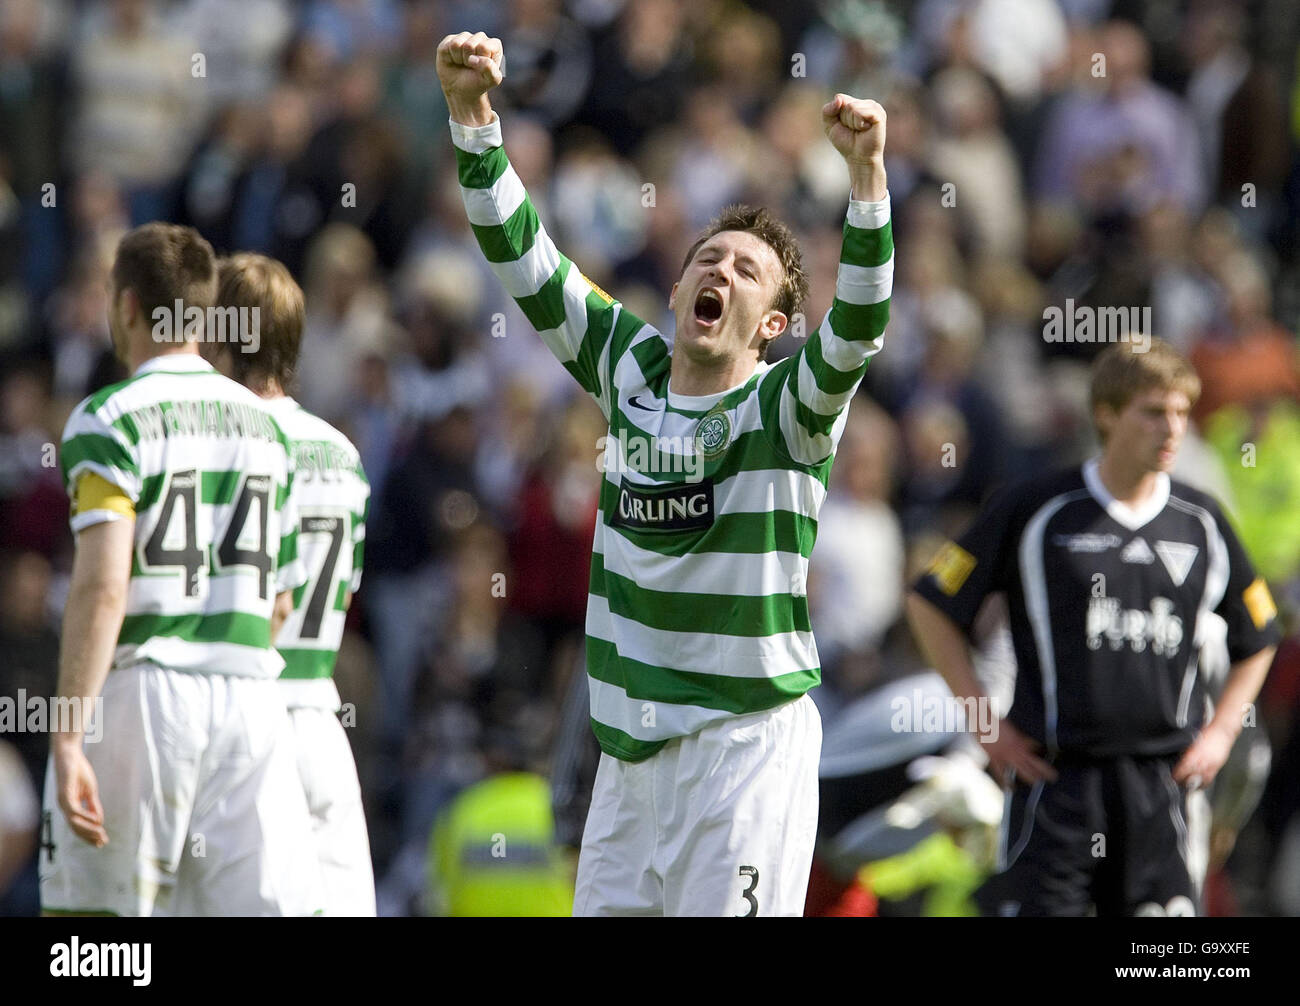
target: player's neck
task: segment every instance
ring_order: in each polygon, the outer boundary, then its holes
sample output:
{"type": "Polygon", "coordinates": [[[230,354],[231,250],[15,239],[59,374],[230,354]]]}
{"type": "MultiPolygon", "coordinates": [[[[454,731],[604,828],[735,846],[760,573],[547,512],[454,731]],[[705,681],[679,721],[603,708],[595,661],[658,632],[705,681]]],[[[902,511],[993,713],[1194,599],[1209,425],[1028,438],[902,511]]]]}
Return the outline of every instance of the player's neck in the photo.
{"type": "Polygon", "coordinates": [[[275,377],[254,377],[247,382],[247,386],[260,398],[271,400],[287,397],[283,387],[275,377]]]}
{"type": "Polygon", "coordinates": [[[706,396],[722,393],[743,384],[754,372],[758,361],[752,358],[722,360],[716,365],[706,365],[690,359],[683,353],[674,353],[671,362],[669,390],[675,394],[693,397],[706,396]]]}
{"type": "Polygon", "coordinates": [[[1098,463],[1097,473],[1103,485],[1113,498],[1129,506],[1139,506],[1150,498],[1156,491],[1161,473],[1150,469],[1143,465],[1134,463],[1110,453],[1103,453],[1098,463]]]}
{"type": "Polygon", "coordinates": [[[159,343],[148,337],[148,341],[138,340],[132,345],[125,362],[129,373],[134,374],[142,365],[150,360],[165,356],[200,356],[197,342],[184,342],[173,344],[159,343]]]}

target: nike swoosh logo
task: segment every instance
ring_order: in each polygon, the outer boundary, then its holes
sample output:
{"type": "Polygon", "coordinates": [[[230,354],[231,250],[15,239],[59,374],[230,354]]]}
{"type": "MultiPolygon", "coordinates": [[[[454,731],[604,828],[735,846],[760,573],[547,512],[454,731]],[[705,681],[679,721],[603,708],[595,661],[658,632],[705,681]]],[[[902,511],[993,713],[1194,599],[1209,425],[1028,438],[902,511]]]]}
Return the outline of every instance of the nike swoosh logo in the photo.
{"type": "Polygon", "coordinates": [[[631,396],[629,399],[629,404],[646,411],[658,411],[652,406],[648,406],[638,401],[637,396],[631,396]]]}

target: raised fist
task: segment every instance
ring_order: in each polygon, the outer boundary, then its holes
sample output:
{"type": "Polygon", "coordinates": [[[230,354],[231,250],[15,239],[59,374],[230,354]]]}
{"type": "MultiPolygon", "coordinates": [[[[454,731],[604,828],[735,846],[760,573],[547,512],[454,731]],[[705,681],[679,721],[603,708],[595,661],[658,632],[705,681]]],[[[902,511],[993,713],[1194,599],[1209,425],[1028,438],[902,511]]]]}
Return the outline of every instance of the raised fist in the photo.
{"type": "Polygon", "coordinates": [[[823,127],[830,142],[850,165],[867,163],[881,159],[884,153],[886,125],[886,114],[881,104],[869,99],[860,99],[838,92],[822,109],[823,127]]]}
{"type": "Polygon", "coordinates": [[[444,37],[437,48],[436,65],[439,80],[453,118],[461,118],[458,112],[463,114],[476,113],[486,106],[485,94],[503,81],[504,54],[501,41],[482,32],[474,33],[462,32],[444,37]]]}

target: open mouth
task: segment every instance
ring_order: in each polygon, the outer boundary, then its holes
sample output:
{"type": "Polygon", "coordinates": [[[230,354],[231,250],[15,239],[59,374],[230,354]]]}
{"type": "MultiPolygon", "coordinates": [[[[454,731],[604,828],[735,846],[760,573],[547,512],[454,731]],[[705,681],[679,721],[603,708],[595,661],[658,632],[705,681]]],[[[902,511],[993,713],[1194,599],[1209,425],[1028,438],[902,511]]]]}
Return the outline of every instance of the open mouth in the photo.
{"type": "Polygon", "coordinates": [[[694,318],[703,325],[712,325],[720,319],[723,309],[722,299],[714,290],[706,289],[700,291],[697,295],[694,306],[694,318]]]}

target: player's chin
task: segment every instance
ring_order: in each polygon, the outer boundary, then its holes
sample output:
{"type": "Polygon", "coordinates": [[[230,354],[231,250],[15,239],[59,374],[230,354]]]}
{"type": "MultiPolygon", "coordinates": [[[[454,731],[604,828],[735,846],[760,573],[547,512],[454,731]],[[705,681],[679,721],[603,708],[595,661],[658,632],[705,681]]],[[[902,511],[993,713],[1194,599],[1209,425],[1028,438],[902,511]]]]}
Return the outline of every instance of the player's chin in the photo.
{"type": "Polygon", "coordinates": [[[693,319],[688,319],[685,324],[679,327],[676,339],[677,343],[694,355],[711,356],[720,355],[724,340],[720,326],[716,324],[711,326],[702,324],[693,319]]]}

